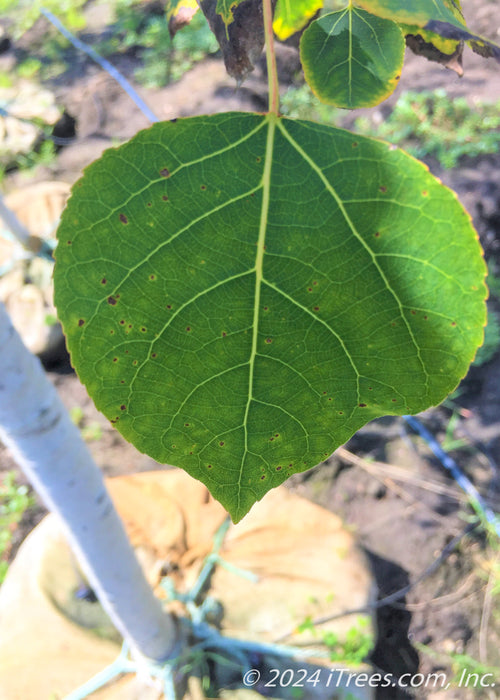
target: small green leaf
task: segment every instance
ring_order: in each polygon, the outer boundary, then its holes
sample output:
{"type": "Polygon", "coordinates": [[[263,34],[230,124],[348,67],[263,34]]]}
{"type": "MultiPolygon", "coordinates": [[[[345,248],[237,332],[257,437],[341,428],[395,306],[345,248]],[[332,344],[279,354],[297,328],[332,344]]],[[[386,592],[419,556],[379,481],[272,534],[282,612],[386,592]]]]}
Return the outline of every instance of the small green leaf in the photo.
{"type": "Polygon", "coordinates": [[[129,441],[158,461],[178,465],[203,482],[237,521],[272,487],[320,462],[369,420],[382,415],[415,413],[440,402],[459,383],[482,340],[485,320],[485,267],[476,235],[456,196],[430,175],[423,164],[383,142],[320,125],[265,115],[232,113],[156,124],[94,162],[75,186],[59,227],[55,274],[55,298],[73,364],[97,406],[129,441]]]}
{"type": "Polygon", "coordinates": [[[282,41],[284,41],[295,33],[302,29],[323,5],[323,0],[278,0],[274,16],[273,29],[277,37],[282,41]]]}
{"type": "Polygon", "coordinates": [[[397,24],[352,7],[325,15],[311,23],[302,36],[300,45],[301,59],[306,80],[317,97],[324,102],[339,107],[351,109],[376,105],[388,97],[398,84],[403,63],[405,46],[402,32],[397,24]]]}

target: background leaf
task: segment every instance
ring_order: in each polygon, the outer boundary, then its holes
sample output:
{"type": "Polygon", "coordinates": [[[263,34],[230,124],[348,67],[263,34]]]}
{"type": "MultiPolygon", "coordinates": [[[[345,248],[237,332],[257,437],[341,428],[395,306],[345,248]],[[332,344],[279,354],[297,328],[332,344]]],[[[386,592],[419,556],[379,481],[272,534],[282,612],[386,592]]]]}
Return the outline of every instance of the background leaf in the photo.
{"type": "Polygon", "coordinates": [[[454,39],[446,39],[437,34],[423,29],[419,27],[401,24],[400,26],[405,36],[407,46],[416,54],[424,57],[431,61],[437,62],[452,70],[462,77],[464,72],[463,70],[462,59],[464,42],[454,39]]]}
{"type": "MultiPolygon", "coordinates": [[[[221,48],[227,73],[241,83],[252,69],[261,54],[264,44],[264,36],[262,6],[262,0],[201,0],[201,8],[221,48]]],[[[273,8],[276,0],[271,0],[273,8]]]]}
{"type": "Polygon", "coordinates": [[[320,10],[323,5],[323,0],[278,0],[274,16],[273,29],[276,35],[282,42],[303,28],[316,13],[320,10]]]}
{"type": "Polygon", "coordinates": [[[196,0],[168,0],[165,11],[171,37],[174,37],[177,32],[185,26],[189,24],[199,8],[199,6],[196,0]]]}
{"type": "Polygon", "coordinates": [[[432,20],[450,24],[458,28],[465,28],[465,23],[459,7],[453,0],[418,0],[418,3],[413,0],[356,0],[356,5],[378,16],[387,18],[404,23],[424,27],[432,20]]]}
{"type": "Polygon", "coordinates": [[[500,62],[500,47],[487,39],[469,31],[463,19],[460,9],[460,5],[453,0],[402,0],[356,0],[356,5],[381,17],[385,17],[404,24],[416,25],[445,39],[450,39],[467,42],[475,52],[485,57],[492,57],[500,62]]]}
{"type": "Polygon", "coordinates": [[[410,156],[379,141],[307,122],[236,113],[192,118],[157,124],[92,164],[75,187],[60,226],[55,273],[56,301],[74,366],[96,404],[127,439],[159,461],[181,466],[204,483],[237,521],[273,486],[323,460],[366,422],[380,415],[414,413],[439,402],[459,383],[482,340],[485,317],[484,261],[470,220],[455,197],[410,156]]]}
{"type": "Polygon", "coordinates": [[[338,12],[327,14],[312,22],[302,36],[300,45],[301,59],[306,80],[317,97],[328,104],[351,109],[376,105],[388,97],[398,84],[403,63],[405,46],[403,35],[397,24],[355,8],[350,7],[338,12]]]}

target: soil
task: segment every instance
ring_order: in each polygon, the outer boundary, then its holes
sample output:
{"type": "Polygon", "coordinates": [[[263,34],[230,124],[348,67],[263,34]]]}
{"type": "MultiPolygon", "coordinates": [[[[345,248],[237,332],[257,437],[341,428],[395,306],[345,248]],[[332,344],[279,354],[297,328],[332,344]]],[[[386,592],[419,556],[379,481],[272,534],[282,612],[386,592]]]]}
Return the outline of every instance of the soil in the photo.
{"type": "MultiPolygon", "coordinates": [[[[320,467],[289,479],[288,488],[339,514],[356,533],[371,562],[382,602],[376,610],[379,641],[371,659],[378,670],[395,674],[444,671],[450,681],[460,654],[500,669],[500,605],[489,576],[499,561],[499,544],[489,542],[481,528],[474,528],[473,513],[460,489],[423,440],[414,435],[402,418],[389,418],[372,422],[320,467]],[[384,603],[383,599],[399,591],[399,595],[384,603]]],[[[71,69],[48,84],[76,125],[49,171],[39,168],[36,177],[75,181],[84,166],[115,142],[132,136],[149,123],[109,75],[84,56],[68,48],[66,59],[71,69]]],[[[450,453],[493,509],[500,512],[500,352],[487,363],[471,369],[453,400],[426,412],[420,419],[440,441],[446,438],[452,415],[457,417],[452,437],[461,444],[450,453]]],[[[156,90],[137,89],[160,119],[233,110],[264,110],[266,89],[262,63],[238,91],[217,56],[206,58],[176,83],[156,90]]],[[[473,218],[488,260],[500,270],[500,154],[462,160],[454,171],[445,171],[434,161],[427,163],[433,172],[456,191],[473,218]]],[[[72,370],[63,351],[47,368],[67,407],[83,409],[82,429],[91,426],[94,434],[88,444],[98,464],[107,476],[160,468],[155,462],[129,446],[96,410],[72,370]]],[[[470,101],[500,99],[500,73],[496,62],[484,60],[467,49],[464,62],[465,76],[460,79],[452,72],[409,53],[396,95],[377,109],[384,119],[401,91],[445,87],[450,97],[466,96],[470,101]]],[[[472,28],[493,40],[499,39],[497,4],[487,0],[476,0],[470,11],[472,28]]],[[[499,697],[496,687],[479,692],[463,687],[437,691],[438,687],[418,690],[418,697],[450,700],[499,697]]],[[[92,45],[106,28],[106,6],[91,3],[87,10],[89,23],[82,38],[92,45]]],[[[10,65],[46,31],[41,23],[0,57],[1,65],[10,65]]],[[[285,82],[296,75],[299,63],[294,48],[284,47],[279,51],[281,71],[285,82]]],[[[111,61],[129,78],[141,60],[136,51],[111,56],[111,61]]],[[[15,534],[13,555],[21,539],[44,514],[42,505],[29,511],[15,534]]],[[[384,700],[410,697],[390,687],[380,692],[384,700]]],[[[0,452],[0,471],[16,468],[5,450],[0,452]]],[[[10,174],[7,187],[14,188],[20,180],[20,174],[10,174]]],[[[473,673],[473,662],[465,660],[464,666],[473,673]]],[[[498,310],[498,301],[492,297],[491,308],[498,310]]],[[[344,125],[353,120],[347,112],[344,125]]]]}

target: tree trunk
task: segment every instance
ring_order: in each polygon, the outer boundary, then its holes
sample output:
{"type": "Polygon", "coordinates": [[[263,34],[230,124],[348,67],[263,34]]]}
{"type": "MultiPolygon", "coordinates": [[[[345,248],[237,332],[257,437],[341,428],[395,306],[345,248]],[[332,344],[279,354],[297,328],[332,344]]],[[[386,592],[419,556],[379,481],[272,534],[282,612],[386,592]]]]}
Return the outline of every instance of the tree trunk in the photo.
{"type": "Polygon", "coordinates": [[[39,360],[26,349],[0,302],[0,355],[3,367],[0,377],[0,439],[12,452],[17,462],[49,509],[60,517],[71,545],[89,582],[117,629],[135,652],[159,662],[177,655],[179,639],[175,620],[164,611],[145,578],[103,481],[103,477],[53,386],[47,378],[39,360]]]}

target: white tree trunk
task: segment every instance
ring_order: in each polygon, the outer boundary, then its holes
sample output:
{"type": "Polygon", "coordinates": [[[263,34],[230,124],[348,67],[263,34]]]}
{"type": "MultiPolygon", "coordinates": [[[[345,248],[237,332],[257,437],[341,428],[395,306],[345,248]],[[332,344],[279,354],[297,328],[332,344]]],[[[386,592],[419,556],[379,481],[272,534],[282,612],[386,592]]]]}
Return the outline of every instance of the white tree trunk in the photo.
{"type": "Polygon", "coordinates": [[[57,514],[63,522],[69,541],[91,586],[116,627],[134,651],[154,660],[163,660],[175,655],[178,638],[175,622],[171,616],[165,613],[146,580],[105,486],[102,475],[39,361],[26,349],[0,302],[0,356],[2,363],[0,374],[0,439],[12,452],[14,457],[49,509],[57,514]]]}

